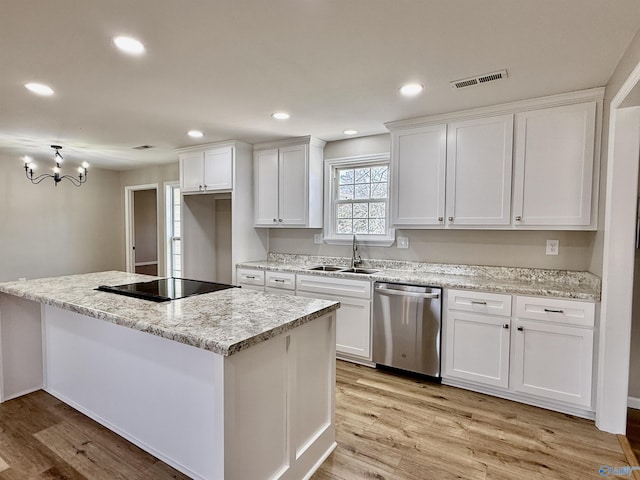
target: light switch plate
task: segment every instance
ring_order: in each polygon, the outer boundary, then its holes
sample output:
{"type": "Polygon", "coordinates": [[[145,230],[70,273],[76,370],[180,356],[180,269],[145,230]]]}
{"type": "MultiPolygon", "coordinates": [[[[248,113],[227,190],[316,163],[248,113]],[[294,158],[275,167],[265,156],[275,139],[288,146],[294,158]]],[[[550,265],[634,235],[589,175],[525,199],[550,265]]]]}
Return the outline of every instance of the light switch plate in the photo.
{"type": "Polygon", "coordinates": [[[409,238],[407,237],[397,237],[397,248],[402,249],[400,248],[405,249],[409,248],[409,238]]]}
{"type": "Polygon", "coordinates": [[[547,240],[546,245],[546,255],[558,255],[559,251],[559,240],[547,240]]]}
{"type": "Polygon", "coordinates": [[[323,242],[323,238],[321,233],[316,233],[318,234],[314,234],[314,244],[322,244],[323,242]]]}

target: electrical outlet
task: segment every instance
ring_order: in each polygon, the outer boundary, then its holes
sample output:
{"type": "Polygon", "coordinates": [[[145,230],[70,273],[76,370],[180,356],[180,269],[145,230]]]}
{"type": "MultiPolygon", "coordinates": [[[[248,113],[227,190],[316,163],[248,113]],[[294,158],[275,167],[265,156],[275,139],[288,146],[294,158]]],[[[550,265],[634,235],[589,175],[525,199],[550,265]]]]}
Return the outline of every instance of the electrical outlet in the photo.
{"type": "Polygon", "coordinates": [[[405,249],[409,248],[409,238],[407,237],[397,237],[397,248],[401,249],[405,249]]]}
{"type": "Polygon", "coordinates": [[[322,244],[323,242],[323,240],[322,233],[316,233],[318,234],[314,234],[314,244],[322,244]]]}
{"type": "Polygon", "coordinates": [[[26,278],[25,277],[21,277],[17,280],[20,281],[26,281],[26,278]]]}
{"type": "Polygon", "coordinates": [[[546,255],[558,255],[559,251],[559,240],[547,240],[546,245],[546,255]]]}

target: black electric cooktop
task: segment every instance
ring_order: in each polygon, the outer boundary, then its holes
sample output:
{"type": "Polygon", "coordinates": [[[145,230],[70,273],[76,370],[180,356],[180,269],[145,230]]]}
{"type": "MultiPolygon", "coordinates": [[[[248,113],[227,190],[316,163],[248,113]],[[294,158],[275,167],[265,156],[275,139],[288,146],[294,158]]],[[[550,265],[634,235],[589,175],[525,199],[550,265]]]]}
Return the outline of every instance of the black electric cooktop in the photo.
{"type": "Polygon", "coordinates": [[[97,290],[159,302],[168,301],[206,293],[210,293],[231,288],[240,288],[236,286],[218,283],[178,278],[172,278],[174,277],[142,282],[111,286],[105,285],[98,286],[97,290]]]}

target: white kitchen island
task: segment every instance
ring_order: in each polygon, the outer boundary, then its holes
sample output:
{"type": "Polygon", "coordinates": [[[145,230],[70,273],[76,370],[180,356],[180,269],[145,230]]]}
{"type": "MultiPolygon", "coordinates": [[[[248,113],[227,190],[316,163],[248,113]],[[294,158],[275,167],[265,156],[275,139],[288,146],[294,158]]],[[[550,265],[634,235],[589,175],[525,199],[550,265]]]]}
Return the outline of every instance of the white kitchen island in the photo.
{"type": "Polygon", "coordinates": [[[93,290],[98,286],[147,281],[152,277],[113,271],[0,284],[0,401],[5,401],[41,388],[102,424],[194,479],[308,479],[335,447],[335,311],[340,305],[336,302],[232,289],[161,303],[157,303],[93,290]]]}

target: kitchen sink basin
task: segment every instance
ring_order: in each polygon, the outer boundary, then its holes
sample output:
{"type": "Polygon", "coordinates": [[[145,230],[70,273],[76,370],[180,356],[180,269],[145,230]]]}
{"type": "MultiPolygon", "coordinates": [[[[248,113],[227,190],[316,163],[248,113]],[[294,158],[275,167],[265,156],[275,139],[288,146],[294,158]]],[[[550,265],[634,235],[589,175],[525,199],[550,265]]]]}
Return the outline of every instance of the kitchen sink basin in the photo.
{"type": "Polygon", "coordinates": [[[318,265],[320,266],[316,266],[307,268],[307,270],[314,271],[320,271],[333,272],[340,271],[344,269],[345,268],[341,266],[323,265],[318,265]]]}
{"type": "Polygon", "coordinates": [[[378,270],[359,268],[348,268],[350,269],[346,269],[340,270],[340,273],[349,273],[364,274],[366,275],[376,273],[378,272],[378,270]]]}

